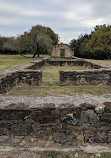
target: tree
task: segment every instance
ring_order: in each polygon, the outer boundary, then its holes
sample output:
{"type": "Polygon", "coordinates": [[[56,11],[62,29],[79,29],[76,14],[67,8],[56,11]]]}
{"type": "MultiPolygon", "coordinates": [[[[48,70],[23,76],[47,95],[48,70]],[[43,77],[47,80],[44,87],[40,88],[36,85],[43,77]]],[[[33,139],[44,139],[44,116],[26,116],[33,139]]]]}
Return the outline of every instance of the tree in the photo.
{"type": "Polygon", "coordinates": [[[78,50],[79,52],[79,45],[78,40],[74,39],[72,41],[71,39],[70,46],[72,49],[73,51],[74,49],[74,53],[76,57],[77,55],[78,50]]]}
{"type": "Polygon", "coordinates": [[[89,34],[82,35],[81,34],[77,40],[75,39],[71,40],[70,45],[72,49],[74,49],[75,52],[75,56],[80,57],[88,58],[101,59],[111,59],[111,25],[107,25],[103,24],[105,25],[100,25],[99,27],[99,25],[94,28],[94,31],[89,34]]]}
{"type": "Polygon", "coordinates": [[[90,52],[94,57],[94,58],[99,59],[103,59],[108,58],[106,59],[111,59],[111,25],[106,26],[105,23],[104,25],[96,26],[91,38],[86,44],[86,50],[90,52]]]}
{"type": "Polygon", "coordinates": [[[18,53],[17,50],[16,43],[17,41],[15,37],[0,37],[0,53],[3,54],[17,54],[18,53]]]}
{"type": "Polygon", "coordinates": [[[58,36],[49,28],[44,27],[40,25],[35,25],[37,26],[33,26],[29,32],[24,32],[24,34],[19,36],[17,40],[18,46],[18,50],[23,56],[23,52],[25,52],[33,54],[33,59],[37,54],[39,58],[40,54],[40,53],[44,52],[46,53],[50,53],[52,49],[53,45],[53,44],[58,42],[58,36]]]}
{"type": "Polygon", "coordinates": [[[49,35],[49,36],[52,40],[53,41],[53,45],[57,45],[59,41],[59,39],[58,34],[54,33],[54,32],[51,28],[47,27],[45,27],[47,35],[49,35]]]}
{"type": "Polygon", "coordinates": [[[3,46],[4,42],[3,43],[3,39],[0,35],[0,50],[3,50],[3,46]]]}
{"type": "Polygon", "coordinates": [[[17,49],[16,42],[17,42],[15,37],[2,37],[3,43],[3,50],[6,51],[4,50],[16,51],[17,49]]]}
{"type": "Polygon", "coordinates": [[[80,35],[77,40],[75,39],[71,40],[70,45],[71,47],[74,51],[74,55],[78,57],[81,57],[88,56],[88,52],[87,52],[85,47],[87,42],[87,40],[88,42],[91,37],[91,35],[85,34],[84,35],[80,35]]]}

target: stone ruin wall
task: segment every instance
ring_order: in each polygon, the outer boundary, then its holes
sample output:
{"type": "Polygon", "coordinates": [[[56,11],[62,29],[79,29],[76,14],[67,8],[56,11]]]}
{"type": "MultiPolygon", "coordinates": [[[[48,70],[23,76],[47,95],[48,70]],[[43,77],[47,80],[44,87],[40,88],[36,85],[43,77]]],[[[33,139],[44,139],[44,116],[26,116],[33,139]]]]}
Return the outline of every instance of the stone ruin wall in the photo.
{"type": "Polygon", "coordinates": [[[1,71],[0,76],[0,94],[3,94],[8,92],[14,88],[12,87],[14,87],[20,84],[26,84],[31,85],[40,86],[42,81],[42,73],[39,69],[38,71],[38,67],[41,67],[42,66],[44,62],[40,60],[40,61],[35,62],[31,62],[27,64],[25,64],[9,69],[5,71],[1,71]],[[35,68],[37,69],[34,69],[35,68]]]}
{"type": "Polygon", "coordinates": [[[20,84],[25,84],[39,86],[41,85],[42,75],[41,71],[37,70],[31,70],[25,69],[27,70],[22,70],[11,72],[10,73],[5,75],[0,78],[0,94],[2,94],[6,93],[11,90],[14,89],[12,88],[20,84]]]}
{"type": "Polygon", "coordinates": [[[80,70],[76,71],[60,71],[60,85],[63,86],[79,85],[100,85],[98,84],[102,85],[100,84],[107,85],[111,85],[111,70],[99,69],[97,70],[92,70],[80,71],[82,70],[78,71],[80,70]]]}
{"type": "Polygon", "coordinates": [[[81,95],[74,95],[72,96],[60,96],[38,97],[14,97],[0,98],[0,146],[4,145],[8,145],[20,147],[25,147],[25,148],[37,146],[46,148],[53,147],[71,148],[72,147],[83,146],[87,143],[92,144],[102,144],[107,145],[111,144],[111,96],[101,96],[81,95]]]}
{"type": "Polygon", "coordinates": [[[9,69],[5,71],[1,71],[0,76],[0,94],[2,94],[6,93],[12,89],[14,87],[20,84],[26,84],[40,86],[42,83],[42,73],[39,69],[43,66],[47,65],[56,66],[62,66],[66,65],[73,66],[83,66],[91,70],[83,71],[84,70],[78,71],[60,71],[60,85],[79,85],[98,84],[111,84],[111,72],[110,68],[87,61],[81,59],[75,58],[77,59],[59,58],[45,58],[40,60],[39,60],[25,64],[9,69]]]}
{"type": "Polygon", "coordinates": [[[72,66],[82,66],[86,67],[87,70],[80,70],[60,71],[60,85],[62,86],[79,85],[99,85],[97,84],[109,85],[107,84],[111,85],[111,67],[109,67],[106,65],[97,64],[92,62],[80,59],[55,59],[51,58],[53,59],[49,59],[48,64],[54,66],[63,66],[67,65],[72,66]]]}
{"type": "Polygon", "coordinates": [[[50,59],[46,60],[44,65],[48,64],[46,65],[57,66],[82,66],[87,68],[88,69],[97,69],[104,68],[104,66],[100,64],[97,64],[92,62],[77,58],[70,58],[72,59],[66,58],[48,58],[50,59]]]}
{"type": "Polygon", "coordinates": [[[53,52],[52,50],[51,56],[56,57],[60,57],[60,49],[65,49],[65,57],[70,57],[74,56],[74,53],[69,46],[64,44],[61,44],[53,47],[53,52]]]}

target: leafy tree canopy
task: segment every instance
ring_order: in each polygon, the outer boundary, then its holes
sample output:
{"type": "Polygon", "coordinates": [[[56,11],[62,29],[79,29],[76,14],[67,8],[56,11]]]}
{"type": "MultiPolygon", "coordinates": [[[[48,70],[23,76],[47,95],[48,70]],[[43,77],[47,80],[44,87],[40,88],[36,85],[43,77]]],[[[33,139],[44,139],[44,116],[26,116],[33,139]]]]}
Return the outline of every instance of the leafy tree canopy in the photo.
{"type": "Polygon", "coordinates": [[[89,35],[87,34],[79,36],[79,37],[76,41],[76,39],[71,40],[70,44],[73,49],[74,49],[75,53],[76,56],[81,57],[87,58],[104,59],[111,59],[111,25],[107,25],[103,24],[105,25],[100,25],[99,27],[99,25],[94,28],[94,31],[89,34],[89,35]]]}
{"type": "Polygon", "coordinates": [[[108,26],[104,25],[99,25],[101,26],[97,26],[96,25],[95,30],[92,34],[92,36],[90,40],[86,43],[86,50],[92,53],[95,58],[99,57],[104,59],[105,58],[110,59],[111,57],[111,27],[109,24],[108,26]]]}
{"type": "Polygon", "coordinates": [[[85,48],[87,42],[91,37],[91,35],[86,34],[84,35],[80,35],[77,40],[75,39],[71,40],[70,45],[71,47],[74,51],[74,55],[78,57],[84,57],[85,55],[85,58],[88,54],[88,53],[85,48]]]}
{"type": "Polygon", "coordinates": [[[33,55],[33,59],[38,53],[38,58],[41,52],[42,53],[50,53],[52,49],[53,45],[53,44],[57,44],[59,40],[59,39],[58,35],[54,33],[54,31],[50,30],[52,29],[39,25],[35,25],[37,26],[33,26],[29,32],[24,32],[24,34],[19,36],[17,40],[18,46],[18,51],[22,53],[25,52],[34,54],[33,55]]]}
{"type": "Polygon", "coordinates": [[[17,45],[16,47],[17,42],[15,37],[2,37],[3,43],[3,50],[7,50],[16,51],[17,47],[17,45]]]}

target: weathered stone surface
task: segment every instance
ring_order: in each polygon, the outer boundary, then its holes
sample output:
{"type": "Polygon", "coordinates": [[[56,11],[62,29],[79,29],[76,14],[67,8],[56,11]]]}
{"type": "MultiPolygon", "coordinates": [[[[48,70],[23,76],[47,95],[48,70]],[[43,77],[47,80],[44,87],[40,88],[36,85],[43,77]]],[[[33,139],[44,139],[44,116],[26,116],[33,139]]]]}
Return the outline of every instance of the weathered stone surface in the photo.
{"type": "Polygon", "coordinates": [[[104,106],[105,108],[104,104],[98,104],[98,105],[95,109],[96,113],[101,114],[104,112],[104,106]]]}
{"type": "Polygon", "coordinates": [[[77,138],[73,135],[71,135],[67,133],[54,133],[53,138],[54,142],[59,144],[63,146],[71,146],[72,145],[77,146],[78,142],[77,143],[77,138]]]}
{"type": "Polygon", "coordinates": [[[105,111],[109,111],[110,113],[111,109],[111,102],[105,102],[103,103],[105,106],[105,111]]]}
{"type": "Polygon", "coordinates": [[[102,69],[98,70],[91,70],[79,71],[81,70],[75,71],[60,71],[60,85],[64,86],[69,85],[92,85],[105,84],[103,85],[107,84],[111,84],[111,69],[107,71],[106,69],[105,71],[102,69]]]}
{"type": "Polygon", "coordinates": [[[87,111],[82,111],[81,114],[80,118],[81,116],[81,124],[84,125],[88,125],[86,124],[94,126],[99,122],[99,118],[97,114],[92,110],[85,110],[87,111]]]}
{"type": "Polygon", "coordinates": [[[77,120],[76,117],[73,116],[73,114],[66,114],[68,115],[63,115],[61,119],[61,121],[65,123],[66,124],[72,125],[76,125],[77,124],[77,120]]]}
{"type": "Polygon", "coordinates": [[[0,94],[5,93],[12,89],[14,87],[18,85],[19,84],[26,84],[40,86],[41,84],[42,76],[42,72],[38,70],[18,70],[20,71],[10,72],[11,73],[4,76],[3,75],[0,79],[0,94]]]}
{"type": "MultiPolygon", "coordinates": [[[[48,96],[43,97],[31,96],[24,96],[14,97],[10,96],[4,97],[0,97],[0,109],[3,110],[20,110],[24,111],[25,109],[28,113],[28,110],[34,111],[37,109],[52,109],[52,111],[57,109],[57,107],[60,109],[61,115],[66,114],[63,112],[63,108],[68,114],[70,114],[67,110],[72,111],[71,107],[72,109],[73,107],[74,111],[78,110],[75,108],[79,107],[84,110],[84,108],[87,109],[91,109],[96,107],[96,108],[100,106],[100,103],[102,106],[104,102],[111,102],[111,96],[110,94],[108,95],[95,96],[88,94],[83,94],[79,95],[75,94],[76,95],[66,95],[48,96]]],[[[104,107],[105,109],[105,104],[104,107]]]]}
{"type": "Polygon", "coordinates": [[[60,96],[36,97],[0,97],[0,144],[6,144],[8,143],[14,145],[26,147],[36,146],[45,147],[56,146],[69,147],[77,146],[81,144],[90,143],[104,143],[111,144],[111,127],[110,125],[111,121],[110,116],[111,116],[110,105],[111,99],[111,95],[96,96],[88,95],[76,95],[68,96],[62,95],[60,96]]]}

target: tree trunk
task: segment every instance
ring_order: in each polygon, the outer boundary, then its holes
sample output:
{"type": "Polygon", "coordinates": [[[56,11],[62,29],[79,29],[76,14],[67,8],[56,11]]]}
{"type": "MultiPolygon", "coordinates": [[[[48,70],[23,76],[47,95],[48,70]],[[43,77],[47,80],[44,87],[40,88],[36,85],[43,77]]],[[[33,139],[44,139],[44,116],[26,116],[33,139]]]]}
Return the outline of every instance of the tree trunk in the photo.
{"type": "Polygon", "coordinates": [[[32,57],[32,58],[36,58],[35,57],[37,53],[36,51],[32,57]]]}
{"type": "Polygon", "coordinates": [[[38,53],[38,59],[40,56],[39,51],[38,53]]]}
{"type": "Polygon", "coordinates": [[[40,48],[38,42],[36,41],[37,50],[38,58],[40,57],[40,48]]]}

